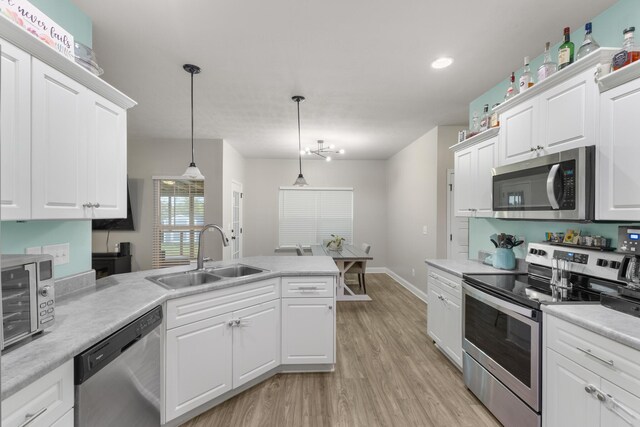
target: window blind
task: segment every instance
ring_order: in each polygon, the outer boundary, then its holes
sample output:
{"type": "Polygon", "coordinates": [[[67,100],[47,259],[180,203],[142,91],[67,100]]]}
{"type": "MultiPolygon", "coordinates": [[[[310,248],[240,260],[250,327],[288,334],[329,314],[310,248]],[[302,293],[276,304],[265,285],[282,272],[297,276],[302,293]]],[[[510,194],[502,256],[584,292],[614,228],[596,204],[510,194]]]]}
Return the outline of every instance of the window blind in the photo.
{"type": "Polygon", "coordinates": [[[204,225],[204,180],[194,180],[159,178],[154,178],[154,222],[152,252],[152,262],[153,268],[158,268],[188,264],[197,257],[198,245],[198,232],[204,225]]]}
{"type": "Polygon", "coordinates": [[[347,243],[351,243],[353,239],[353,189],[280,188],[279,197],[279,247],[288,247],[300,244],[306,246],[314,244],[321,244],[323,240],[330,239],[332,234],[339,235],[345,238],[347,243]]]}

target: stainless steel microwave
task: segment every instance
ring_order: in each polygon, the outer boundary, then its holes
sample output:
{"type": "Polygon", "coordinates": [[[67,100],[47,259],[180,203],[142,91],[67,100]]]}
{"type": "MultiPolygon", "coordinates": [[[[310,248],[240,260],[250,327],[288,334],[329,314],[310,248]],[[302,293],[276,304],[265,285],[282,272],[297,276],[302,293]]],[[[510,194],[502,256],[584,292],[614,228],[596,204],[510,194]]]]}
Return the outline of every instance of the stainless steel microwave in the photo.
{"type": "Polygon", "coordinates": [[[579,221],[594,219],[595,201],[595,146],[588,146],[565,151],[492,169],[493,188],[492,192],[494,217],[512,219],[570,220],[579,221]]]}
{"type": "Polygon", "coordinates": [[[9,255],[1,254],[0,259],[1,269],[0,278],[2,327],[0,344],[3,349],[35,334],[54,324],[55,312],[53,257],[49,255],[9,255]]]}

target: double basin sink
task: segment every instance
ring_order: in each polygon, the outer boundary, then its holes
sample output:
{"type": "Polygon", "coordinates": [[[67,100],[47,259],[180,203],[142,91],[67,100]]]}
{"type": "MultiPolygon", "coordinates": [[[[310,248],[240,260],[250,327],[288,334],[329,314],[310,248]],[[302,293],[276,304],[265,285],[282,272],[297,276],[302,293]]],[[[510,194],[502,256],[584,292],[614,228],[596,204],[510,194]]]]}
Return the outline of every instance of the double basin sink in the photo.
{"type": "Polygon", "coordinates": [[[232,265],[201,270],[192,270],[188,271],[147,277],[147,279],[159,285],[168,289],[177,289],[213,283],[222,280],[232,278],[240,278],[269,271],[259,268],[241,264],[232,265]]]}

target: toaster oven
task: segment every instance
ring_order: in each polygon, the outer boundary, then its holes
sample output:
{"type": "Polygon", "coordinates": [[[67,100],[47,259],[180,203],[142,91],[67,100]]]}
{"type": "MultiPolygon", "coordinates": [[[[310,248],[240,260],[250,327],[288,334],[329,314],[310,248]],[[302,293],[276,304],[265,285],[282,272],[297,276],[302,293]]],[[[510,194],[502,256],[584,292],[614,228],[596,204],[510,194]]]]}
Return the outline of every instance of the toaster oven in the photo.
{"type": "Polygon", "coordinates": [[[2,349],[40,332],[54,324],[55,312],[53,257],[49,255],[9,255],[1,254],[0,258],[1,270],[0,283],[2,326],[0,341],[2,349]]]}

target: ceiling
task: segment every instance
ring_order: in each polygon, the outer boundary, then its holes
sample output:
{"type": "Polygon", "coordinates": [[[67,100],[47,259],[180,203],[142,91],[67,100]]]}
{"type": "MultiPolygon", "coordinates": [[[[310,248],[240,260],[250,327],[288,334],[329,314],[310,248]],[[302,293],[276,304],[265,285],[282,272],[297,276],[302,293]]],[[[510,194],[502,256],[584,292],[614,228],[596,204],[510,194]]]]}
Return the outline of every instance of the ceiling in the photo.
{"type": "Polygon", "coordinates": [[[578,27],[613,4],[616,0],[535,0],[444,1],[440,0],[197,0],[183,1],[151,0],[73,0],[94,22],[94,47],[100,66],[105,69],[104,79],[140,103],[129,114],[129,141],[156,139],[187,139],[190,134],[189,103],[189,75],[181,68],[185,62],[199,65],[203,72],[195,77],[195,139],[225,139],[246,157],[267,158],[297,158],[296,106],[290,96],[300,94],[308,98],[301,106],[303,148],[320,139],[347,150],[347,159],[386,159],[437,125],[466,124],[469,102],[505,79],[511,71],[520,67],[523,56],[541,54],[545,41],[559,41],[564,26],[578,27]],[[431,61],[444,54],[456,59],[450,68],[436,71],[430,67],[431,61]]]}

